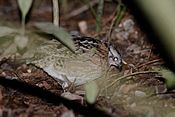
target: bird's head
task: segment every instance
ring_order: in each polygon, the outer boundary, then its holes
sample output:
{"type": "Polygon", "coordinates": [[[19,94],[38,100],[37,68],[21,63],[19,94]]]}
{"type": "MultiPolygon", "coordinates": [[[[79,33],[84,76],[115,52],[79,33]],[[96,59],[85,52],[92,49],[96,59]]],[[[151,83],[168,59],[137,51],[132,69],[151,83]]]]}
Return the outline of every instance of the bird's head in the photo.
{"type": "Polygon", "coordinates": [[[108,59],[108,62],[110,66],[113,66],[120,70],[122,69],[122,58],[119,52],[111,45],[109,45],[108,59]]]}

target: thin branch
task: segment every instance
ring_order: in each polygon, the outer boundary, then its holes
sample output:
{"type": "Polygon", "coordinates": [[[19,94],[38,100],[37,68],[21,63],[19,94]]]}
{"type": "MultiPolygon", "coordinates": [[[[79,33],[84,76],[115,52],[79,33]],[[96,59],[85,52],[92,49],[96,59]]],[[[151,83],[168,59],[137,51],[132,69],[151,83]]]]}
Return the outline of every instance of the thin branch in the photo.
{"type": "Polygon", "coordinates": [[[138,66],[137,68],[140,68],[144,66],[158,62],[163,62],[163,60],[161,59],[154,59],[156,60],[149,61],[138,66]]]}
{"type": "Polygon", "coordinates": [[[108,41],[108,45],[110,41],[111,31],[112,33],[112,28],[113,28],[115,24],[119,24],[125,12],[126,8],[120,1],[119,3],[114,13],[114,14],[111,25],[110,26],[109,30],[106,36],[106,40],[108,41]]]}
{"type": "Polygon", "coordinates": [[[114,25],[117,17],[115,17],[116,11],[117,13],[119,9],[120,11],[120,5],[118,5],[115,11],[113,16],[111,26],[110,24],[109,30],[106,36],[106,40],[107,40],[109,46],[110,39],[109,38],[111,34],[112,30],[112,28],[114,25]]]}
{"type": "MultiPolygon", "coordinates": [[[[136,72],[122,76],[118,78],[104,88],[108,88],[115,84],[117,82],[128,77],[129,77],[142,74],[156,73],[161,73],[158,71],[139,71],[141,72],[136,72]]],[[[116,74],[112,76],[111,77],[117,76],[116,75],[116,74]]]]}

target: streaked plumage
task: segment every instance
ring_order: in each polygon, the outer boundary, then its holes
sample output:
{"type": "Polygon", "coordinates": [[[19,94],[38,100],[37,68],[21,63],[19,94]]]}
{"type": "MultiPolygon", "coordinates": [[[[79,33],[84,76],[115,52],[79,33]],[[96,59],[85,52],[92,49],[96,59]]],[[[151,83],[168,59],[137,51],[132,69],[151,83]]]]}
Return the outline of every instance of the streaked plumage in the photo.
{"type": "Polygon", "coordinates": [[[103,55],[104,51],[107,51],[104,53],[106,53],[108,60],[108,62],[110,66],[114,66],[119,69],[121,69],[122,65],[122,58],[120,54],[113,46],[113,45],[110,44],[108,47],[106,45],[108,44],[105,44],[98,40],[91,37],[82,36],[78,35],[79,36],[75,35],[72,35],[73,39],[74,42],[77,48],[77,50],[84,52],[88,51],[88,50],[93,48],[97,48],[98,51],[102,52],[103,55]]]}

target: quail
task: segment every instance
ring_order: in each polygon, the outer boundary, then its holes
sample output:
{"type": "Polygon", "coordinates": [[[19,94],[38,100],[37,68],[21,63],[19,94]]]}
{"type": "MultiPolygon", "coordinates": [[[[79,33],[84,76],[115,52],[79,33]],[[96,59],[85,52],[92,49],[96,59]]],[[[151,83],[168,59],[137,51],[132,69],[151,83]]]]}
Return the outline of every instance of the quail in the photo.
{"type": "Polygon", "coordinates": [[[91,37],[84,36],[71,34],[73,38],[73,40],[77,48],[77,50],[84,52],[85,52],[93,48],[95,48],[103,54],[106,54],[107,56],[109,66],[113,66],[119,69],[120,71],[122,67],[122,58],[120,54],[116,48],[113,48],[115,47],[111,44],[107,44],[101,41],[91,37]]]}

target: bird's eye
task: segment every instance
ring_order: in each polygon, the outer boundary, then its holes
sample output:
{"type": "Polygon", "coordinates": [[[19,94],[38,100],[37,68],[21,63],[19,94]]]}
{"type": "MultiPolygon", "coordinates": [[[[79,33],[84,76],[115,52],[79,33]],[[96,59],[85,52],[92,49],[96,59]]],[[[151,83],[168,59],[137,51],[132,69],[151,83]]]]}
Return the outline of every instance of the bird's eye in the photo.
{"type": "Polygon", "coordinates": [[[118,61],[118,58],[116,57],[114,57],[114,61],[118,61]]]}

